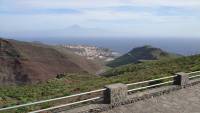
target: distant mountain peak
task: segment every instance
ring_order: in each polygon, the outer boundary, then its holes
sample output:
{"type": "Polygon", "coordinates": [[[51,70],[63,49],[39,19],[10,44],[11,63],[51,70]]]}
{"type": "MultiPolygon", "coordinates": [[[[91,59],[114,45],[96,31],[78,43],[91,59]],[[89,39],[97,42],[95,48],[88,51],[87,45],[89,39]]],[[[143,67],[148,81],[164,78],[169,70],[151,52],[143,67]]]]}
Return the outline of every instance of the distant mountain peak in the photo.
{"type": "Polygon", "coordinates": [[[155,48],[153,46],[149,45],[144,45],[143,48],[155,48]]]}
{"type": "Polygon", "coordinates": [[[67,28],[76,29],[80,29],[82,27],[80,25],[76,24],[70,26],[67,28]]]}

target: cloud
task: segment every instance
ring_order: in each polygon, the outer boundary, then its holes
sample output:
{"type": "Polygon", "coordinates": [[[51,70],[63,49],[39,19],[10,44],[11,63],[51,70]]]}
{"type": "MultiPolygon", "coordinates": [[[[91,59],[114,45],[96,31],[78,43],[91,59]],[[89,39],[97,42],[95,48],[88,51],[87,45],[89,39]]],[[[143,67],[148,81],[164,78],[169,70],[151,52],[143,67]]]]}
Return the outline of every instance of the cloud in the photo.
{"type": "Polygon", "coordinates": [[[186,1],[180,0],[56,0],[56,1],[54,0],[1,0],[3,4],[6,1],[6,3],[15,4],[19,6],[39,7],[49,8],[50,7],[74,8],[95,8],[110,7],[115,6],[130,5],[147,6],[167,6],[184,7],[197,7],[200,5],[200,1],[198,0],[184,0],[186,1]]]}
{"type": "Polygon", "coordinates": [[[82,12],[79,10],[74,9],[62,8],[46,8],[48,9],[43,8],[41,9],[33,9],[19,10],[0,10],[0,14],[16,14],[14,15],[19,14],[25,14],[29,15],[38,14],[78,14],[82,12]]]}
{"type": "Polygon", "coordinates": [[[49,14],[53,13],[60,14],[65,14],[72,13],[76,14],[81,12],[85,12],[89,13],[91,10],[91,13],[95,11],[98,13],[107,11],[108,12],[115,13],[132,12],[132,15],[139,13],[151,13],[161,15],[175,15],[194,14],[196,15],[200,10],[200,1],[198,0],[188,0],[183,2],[182,0],[55,0],[5,0],[1,0],[0,3],[0,13],[9,14],[9,13],[14,14],[14,13],[19,14],[49,14]]]}
{"type": "Polygon", "coordinates": [[[73,8],[61,7],[42,7],[34,6],[34,4],[30,4],[31,0],[30,1],[28,0],[27,1],[21,0],[1,0],[0,3],[0,14],[74,14],[81,13],[81,11],[77,9],[73,8]]]}
{"type": "Polygon", "coordinates": [[[76,24],[86,27],[105,29],[116,32],[114,35],[116,35],[119,31],[125,34],[135,35],[136,34],[156,35],[156,33],[162,35],[169,35],[167,31],[174,35],[181,35],[181,31],[183,31],[182,35],[186,34],[195,35],[195,36],[200,35],[197,31],[200,29],[200,1],[198,0],[137,0],[0,0],[0,16],[1,20],[0,23],[1,25],[0,30],[3,32],[11,32],[31,30],[42,30],[61,29],[71,25],[76,24]]]}

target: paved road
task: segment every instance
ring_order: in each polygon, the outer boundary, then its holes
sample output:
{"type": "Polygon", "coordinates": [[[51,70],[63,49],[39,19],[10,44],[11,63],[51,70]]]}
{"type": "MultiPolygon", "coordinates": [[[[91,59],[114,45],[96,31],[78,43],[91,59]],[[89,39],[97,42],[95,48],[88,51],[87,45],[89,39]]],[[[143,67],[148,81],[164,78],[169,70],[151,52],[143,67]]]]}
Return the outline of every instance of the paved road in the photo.
{"type": "Polygon", "coordinates": [[[200,85],[196,85],[189,88],[179,90],[166,95],[164,95],[154,98],[143,101],[140,101],[133,104],[126,105],[119,107],[113,109],[109,111],[103,112],[101,113],[200,113],[200,85]]]}

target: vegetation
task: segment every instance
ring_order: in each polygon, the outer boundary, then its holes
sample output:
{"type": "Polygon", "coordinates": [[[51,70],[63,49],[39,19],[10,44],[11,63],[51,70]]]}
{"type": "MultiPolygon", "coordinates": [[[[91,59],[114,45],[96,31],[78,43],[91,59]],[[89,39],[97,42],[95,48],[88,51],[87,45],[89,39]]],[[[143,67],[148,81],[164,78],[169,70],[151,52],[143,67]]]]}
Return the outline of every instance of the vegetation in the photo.
{"type": "MultiPolygon", "coordinates": [[[[0,106],[3,107],[21,103],[25,103],[39,100],[52,98],[57,97],[69,95],[76,93],[93,90],[98,88],[102,88],[104,85],[109,84],[122,82],[120,83],[129,83],[141,81],[170,75],[180,71],[187,72],[193,71],[200,70],[200,55],[195,55],[197,56],[184,57],[170,60],[168,59],[157,61],[151,61],[138,64],[131,64],[115,68],[110,70],[104,74],[105,76],[84,75],[76,74],[66,74],[58,77],[45,83],[41,83],[36,85],[16,86],[4,86],[0,87],[0,106]]],[[[49,105],[44,105],[47,106],[49,105]]]]}
{"type": "Polygon", "coordinates": [[[47,45],[43,44],[24,42],[14,40],[2,39],[0,37],[0,85],[17,84],[23,84],[36,83],[50,79],[55,78],[57,73],[58,74],[65,72],[74,73],[95,73],[101,66],[91,61],[90,61],[83,57],[81,57],[73,53],[68,50],[61,48],[54,48],[54,46],[47,45]]]}
{"type": "Polygon", "coordinates": [[[108,63],[107,66],[113,67],[117,67],[119,66],[128,64],[133,63],[138,63],[149,60],[157,60],[168,59],[180,57],[180,55],[169,53],[162,50],[158,48],[155,48],[151,46],[146,45],[148,46],[146,46],[135,48],[126,54],[125,54],[122,56],[116,59],[115,60],[108,63]]]}

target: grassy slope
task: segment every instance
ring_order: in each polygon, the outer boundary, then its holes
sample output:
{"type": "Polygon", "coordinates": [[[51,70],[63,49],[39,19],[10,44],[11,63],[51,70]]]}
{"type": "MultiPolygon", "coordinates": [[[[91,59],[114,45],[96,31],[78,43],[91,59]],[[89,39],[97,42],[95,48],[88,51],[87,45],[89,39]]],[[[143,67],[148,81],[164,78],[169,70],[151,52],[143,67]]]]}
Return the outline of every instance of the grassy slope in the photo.
{"type": "Polygon", "coordinates": [[[1,87],[0,90],[0,107],[1,105],[10,104],[14,104],[17,102],[27,103],[26,102],[38,100],[50,98],[67,95],[73,94],[75,93],[87,91],[99,88],[102,88],[104,85],[114,83],[129,83],[141,81],[165,76],[168,76],[174,73],[182,71],[187,72],[193,71],[200,70],[200,55],[195,55],[197,56],[186,57],[170,60],[154,61],[150,62],[146,62],[138,64],[133,64],[120,67],[112,69],[106,73],[106,76],[110,76],[108,77],[101,77],[89,75],[68,74],[66,77],[59,79],[55,79],[51,80],[46,83],[42,83],[37,85],[19,86],[13,86],[1,87]]]}
{"type": "Polygon", "coordinates": [[[111,67],[117,67],[119,66],[128,64],[133,63],[138,63],[144,60],[161,60],[163,59],[176,58],[180,56],[178,55],[166,52],[158,48],[157,48],[150,46],[144,46],[142,47],[135,48],[126,54],[125,54],[122,56],[108,63],[107,65],[111,67]]]}

